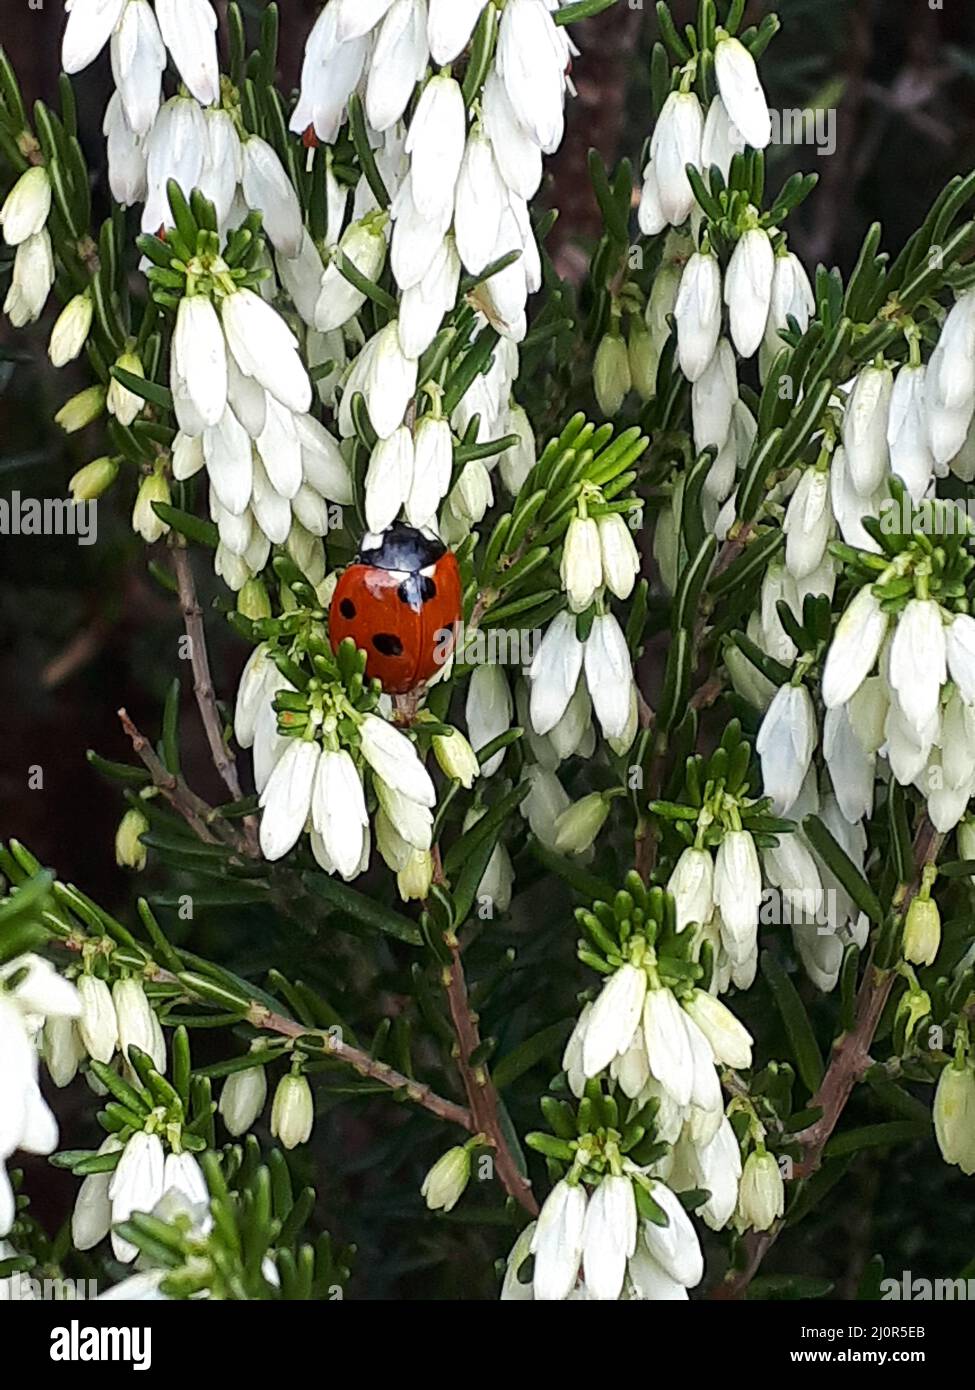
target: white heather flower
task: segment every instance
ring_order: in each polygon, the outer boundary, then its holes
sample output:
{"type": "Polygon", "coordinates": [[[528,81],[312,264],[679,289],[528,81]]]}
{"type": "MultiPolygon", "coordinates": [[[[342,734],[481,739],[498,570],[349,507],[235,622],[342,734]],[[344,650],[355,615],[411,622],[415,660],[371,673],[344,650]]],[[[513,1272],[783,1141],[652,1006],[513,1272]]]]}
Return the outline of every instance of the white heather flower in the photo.
{"type": "Polygon", "coordinates": [[[147,155],[144,143],[130,127],[119,94],[115,91],[107,106],[103,123],[103,133],[106,137],[109,183],[113,198],[124,207],[129,207],[145,198],[147,190],[147,155]]]}
{"type": "Polygon", "coordinates": [[[519,442],[501,456],[500,470],[505,487],[512,496],[518,495],[537,462],[537,453],[534,433],[527,412],[519,405],[513,402],[509,409],[504,433],[517,436],[519,442]]]}
{"type": "Polygon", "coordinates": [[[571,1185],[563,1179],[554,1187],[544,1203],[531,1241],[530,1250],[535,1257],[534,1276],[534,1291],[536,1299],[543,1301],[564,1301],[576,1285],[582,1253],[587,1202],[585,1192],[581,1185],[571,1185]]]}
{"type": "Polygon", "coordinates": [[[347,880],[358,875],[369,822],[361,780],[350,754],[344,750],[333,751],[325,749],[319,758],[312,797],[311,811],[314,828],[321,837],[330,860],[339,874],[347,880]]]}
{"type": "Polygon", "coordinates": [[[62,44],[62,66],[67,74],[78,73],[94,61],[105,45],[120,19],[126,0],[75,0],[70,10],[62,44]]]}
{"type": "Polygon", "coordinates": [[[702,925],[710,921],[714,909],[713,892],[713,862],[709,851],[688,846],[682,853],[667,883],[667,891],[674,896],[676,911],[676,928],[679,934],[691,923],[702,925]]]}
{"type": "Polygon", "coordinates": [[[838,803],[845,818],[852,823],[872,813],[876,758],[874,752],[867,752],[854,729],[848,705],[840,705],[826,711],[823,732],[823,752],[838,803]]]}
{"type": "Polygon", "coordinates": [[[171,504],[171,496],[168,483],[164,474],[155,472],[144,477],[140,485],[132,515],[132,527],[148,545],[156,544],[169,530],[169,526],[156,514],[153,504],[158,502],[167,505],[171,504]]]}
{"type": "Polygon", "coordinates": [[[41,231],[46,225],[51,206],[52,194],[50,179],[44,166],[33,166],[21,175],[6,198],[0,211],[0,224],[6,244],[14,248],[41,231]]]}
{"type": "Polygon", "coordinates": [[[586,1211],[583,1232],[582,1266],[588,1298],[615,1302],[622,1290],[628,1261],[635,1251],[637,1238],[637,1209],[630,1178],[611,1174],[604,1177],[590,1198],[586,1211]]]}
{"type": "Polygon", "coordinates": [[[761,762],[765,794],[772,798],[774,813],[784,816],[797,799],[810,765],[817,738],[816,719],[811,697],[804,685],[780,687],[767,711],[757,737],[756,746],[761,762]]]}
{"type": "Polygon", "coordinates": [[[61,368],[77,358],[85,344],[91,327],[93,312],[91,296],[85,293],[76,295],[65,305],[53,327],[48,350],[52,365],[61,368]]]}
{"type": "Polygon", "coordinates": [[[891,368],[868,366],[860,372],[849,398],[843,420],[843,440],[847,465],[853,485],[862,496],[869,496],[877,490],[886,476],[889,468],[888,426],[894,382],[891,368]]]}
{"type": "Polygon", "coordinates": [[[846,703],[855,695],[875,664],[888,628],[888,619],[871,587],[867,586],[858,592],[840,619],[828,652],[824,669],[822,692],[827,709],[846,703]]]}
{"type": "Polygon", "coordinates": [[[410,125],[405,148],[411,159],[411,182],[413,203],[422,217],[433,219],[452,209],[456,185],[465,149],[466,129],[466,110],[460,86],[453,77],[434,76],[424,90],[410,125]]]}
{"type": "Polygon", "coordinates": [[[417,753],[416,748],[406,735],[397,730],[385,720],[375,715],[366,715],[359,727],[362,754],[368,764],[387,787],[422,807],[431,808],[437,803],[433,784],[417,753]]]}
{"type": "Polygon", "coordinates": [[[220,79],[216,40],[217,17],[209,0],[156,0],[156,14],[163,37],[184,82],[194,97],[205,107],[217,101],[220,93],[220,79]]]}
{"type": "Polygon", "coordinates": [[[165,1070],[165,1049],[160,1052],[154,1014],[141,982],[136,978],[118,979],[112,987],[112,1001],[118,1029],[118,1047],[127,1061],[130,1046],[135,1046],[151,1058],[156,1069],[161,1073],[165,1070]]]}
{"type": "Polygon", "coordinates": [[[631,659],[625,636],[615,616],[610,612],[596,617],[585,645],[584,658],[586,679],[593,706],[604,735],[608,739],[621,739],[629,724],[634,683],[631,659]]]}
{"type": "MultiPolygon", "coordinates": [[[[110,1180],[108,1193],[111,1204],[111,1219],[113,1227],[127,1221],[134,1212],[150,1213],[164,1194],[164,1152],[158,1135],[138,1131],[128,1140],[110,1180]]],[[[135,1259],[138,1249],[113,1230],[112,1243],[115,1258],[124,1263],[129,1263],[135,1259]]]]}
{"type": "Polygon", "coordinates": [[[675,226],[684,222],[695,205],[695,198],[686,173],[686,165],[700,166],[704,119],[699,99],[693,92],[670,92],[665,101],[651,139],[650,156],[656,179],[661,209],[669,222],[675,226]]]}
{"type": "Polygon", "coordinates": [[[456,187],[455,230],[457,249],[464,267],[473,275],[479,275],[491,261],[498,238],[502,213],[507,202],[507,190],[494,156],[492,144],[480,124],[475,124],[468,137],[456,187]]]}
{"type": "Polygon", "coordinates": [[[751,227],[740,238],[731,257],[724,285],[724,297],[729,309],[731,335],[738,352],[748,359],[758,350],[766,331],[771,304],[775,259],[768,233],[763,228],[751,227]]]}
{"type": "MultiPolygon", "coordinates": [[[[315,314],[315,328],[321,332],[328,332],[341,327],[364,305],[366,298],[339,270],[334,260],[325,270],[315,314]]],[[[383,220],[370,213],[362,221],[352,223],[343,234],[338,249],[367,280],[375,281],[381,273],[386,255],[386,239],[383,233],[383,220]]]]}
{"type": "Polygon", "coordinates": [[[163,1195],[174,1194],[185,1202],[191,1210],[200,1209],[208,1209],[210,1197],[206,1181],[198,1161],[191,1153],[184,1152],[180,1153],[170,1152],[165,1159],[163,1174],[163,1195]]]}
{"type": "Polygon", "coordinates": [[[956,614],[945,630],[946,650],[948,669],[965,702],[969,704],[975,703],[975,619],[966,614],[956,614]]]}
{"type": "Polygon", "coordinates": [[[401,425],[386,438],[380,438],[371,456],[365,482],[365,498],[366,520],[370,533],[379,534],[388,528],[409,500],[414,482],[415,453],[413,436],[405,425],[401,425]]]}
{"type": "Polygon", "coordinates": [[[431,54],[435,63],[442,66],[453,62],[467,45],[484,5],[484,0],[429,0],[429,16],[427,29],[431,54]]]}
{"type": "Polygon", "coordinates": [[[926,493],[934,471],[935,461],[929,445],[925,401],[927,368],[922,365],[914,366],[907,364],[900,369],[895,380],[890,401],[887,435],[891,471],[902,479],[915,502],[920,500],[926,493]]]}
{"type": "Polygon", "coordinates": [[[686,1287],[672,1278],[650,1254],[642,1235],[638,1240],[636,1249],[628,1264],[628,1282],[631,1292],[630,1297],[636,1301],[687,1301],[688,1295],[686,1287]]]}
{"type": "Polygon", "coordinates": [[[520,123],[544,153],[551,154],[558,148],[563,135],[565,75],[569,54],[564,31],[557,30],[545,4],[540,0],[508,0],[501,17],[497,54],[497,63],[512,108],[520,123]]]}
{"type": "Polygon", "coordinates": [[[225,1081],[219,1104],[219,1112],[229,1133],[236,1138],[250,1130],[264,1110],[267,1097],[267,1079],[265,1066],[258,1065],[232,1074],[225,1081]]]}
{"type": "Polygon", "coordinates": [[[603,582],[603,576],[599,530],[595,519],[576,515],[571,521],[565,538],[561,563],[561,577],[572,611],[576,613],[582,612],[590,606],[603,582]]]}
{"type": "Polygon", "coordinates": [[[910,601],[900,615],[890,646],[888,680],[897,697],[903,715],[919,735],[938,710],[941,688],[947,678],[945,628],[940,607],[935,601],[914,598],[910,601]]]}
{"type": "Polygon", "coordinates": [[[470,1179],[471,1169],[470,1154],[466,1147],[456,1146],[442,1155],[427,1173],[421,1187],[421,1193],[429,1210],[451,1211],[464,1193],[470,1179]]]}
{"type": "Polygon", "coordinates": [[[967,1176],[975,1175],[975,1073],[970,1064],[955,1061],[942,1070],[936,1091],[933,1109],[934,1126],[939,1147],[945,1162],[959,1166],[967,1176]]]}
{"type": "Polygon", "coordinates": [[[644,1038],[650,1073],[679,1107],[686,1107],[691,1101],[694,1076],[694,1062],[688,1030],[685,1024],[685,1017],[671,991],[666,988],[650,988],[646,994],[643,1017],[644,1038]]]}
{"type": "Polygon", "coordinates": [[[391,320],[374,339],[362,388],[371,421],[380,439],[386,439],[402,425],[408,405],[415,393],[417,384],[417,360],[406,356],[401,347],[397,320],[391,320]]]}
{"type": "Polygon", "coordinates": [[[307,1142],[311,1135],[314,1121],[314,1101],[308,1081],[303,1075],[289,1074],[281,1079],[277,1087],[272,1105],[271,1134],[280,1140],[285,1149],[290,1150],[307,1142]]]}
{"type": "MultiPolygon", "coordinates": [[[[478,665],[472,673],[466,698],[465,715],[470,743],[476,752],[487,746],[511,727],[513,708],[510,686],[503,668],[496,665],[478,665]]],[[[481,765],[482,776],[490,777],[498,770],[505,756],[505,750],[501,750],[481,765]]]]}
{"type": "Polygon", "coordinates": [[[229,112],[217,107],[210,107],[204,112],[207,140],[200,180],[200,190],[214,204],[218,225],[222,230],[229,222],[237,202],[243,169],[243,157],[240,137],[229,112]]]}
{"type": "Polygon", "coordinates": [[[312,395],[311,384],[297,351],[297,340],[283,319],[257,295],[246,289],[239,289],[222,300],[222,322],[228,345],[241,371],[247,376],[253,377],[282,405],[296,414],[307,414],[311,407],[312,395]]]}
{"type": "Polygon", "coordinates": [[[248,207],[262,213],[263,227],[276,250],[286,257],[293,258],[298,255],[301,246],[303,227],[301,209],[297,195],[277,154],[270,145],[258,137],[251,135],[244,140],[242,151],[242,190],[248,207]]]}
{"type": "Polygon", "coordinates": [[[82,1010],[78,1025],[80,1036],[87,1053],[98,1062],[108,1064],[114,1055],[119,1040],[118,1023],[110,989],[104,980],[89,974],[83,974],[76,982],[82,1010]]]}
{"type": "MultiPolygon", "coordinates": [[[[528,200],[534,196],[541,182],[543,165],[541,149],[517,117],[507,94],[504,81],[496,69],[492,68],[485,82],[481,102],[484,128],[492,143],[496,162],[507,187],[521,198],[528,200]]],[[[456,6],[455,0],[438,0],[438,3],[456,6]]]]}
{"type": "Polygon", "coordinates": [[[647,987],[647,978],[644,970],[626,962],[613,973],[604,984],[589,1016],[583,1043],[582,1064],[586,1077],[594,1077],[607,1068],[612,1060],[628,1050],[641,1020],[647,987]]]}
{"type": "Polygon", "coordinates": [[[830,481],[828,473],[816,468],[804,470],[787,509],[784,524],[786,535],[786,564],[789,571],[797,581],[806,578],[817,570],[824,557],[832,528],[833,518],[830,502],[830,481]]]}
{"type": "Polygon", "coordinates": [[[780,335],[788,326],[790,318],[794,318],[801,332],[805,331],[816,308],[815,296],[807,274],[797,256],[791,252],[776,255],[769,320],[766,331],[766,342],[773,355],[784,345],[780,335]]]}
{"type": "Polygon", "coordinates": [[[449,779],[459,781],[467,790],[471,789],[480,771],[478,760],[468,739],[459,730],[455,729],[448,735],[435,735],[432,741],[433,752],[441,769],[449,779]]]}
{"type": "Polygon", "coordinates": [[[50,234],[44,228],[19,244],[14,258],[13,275],[3,308],[14,327],[21,328],[37,320],[43,311],[55,278],[55,271],[50,234]]]}
{"type": "Polygon", "coordinates": [[[578,684],[583,662],[584,649],[576,634],[576,619],[570,612],[562,612],[555,617],[543,637],[529,672],[531,683],[530,718],[535,732],[540,735],[548,734],[562,719],[578,684]]]}
{"type": "Polygon", "coordinates": [[[696,989],[683,1002],[683,1007],[707,1039],[717,1063],[737,1069],[746,1069],[752,1066],[752,1039],[746,1028],[720,1000],[703,990],[696,989]]]}
{"type": "Polygon", "coordinates": [[[785,1206],[785,1190],[779,1166],[774,1156],[763,1149],[753,1151],[746,1160],[741,1178],[739,1194],[739,1212],[745,1226],[760,1231],[766,1231],[783,1215],[785,1206]]]}
{"type": "Polygon", "coordinates": [[[674,309],[677,326],[678,352],[681,369],[689,381],[694,382],[704,373],[716,350],[721,328],[721,275],[717,258],[711,254],[698,252],[691,256],[684,269],[674,309]]]}
{"type": "Polygon", "coordinates": [[[756,936],[762,891],[761,870],[753,838],[748,831],[730,831],[724,835],[716,856],[714,897],[722,920],[722,939],[727,950],[731,945],[736,949],[730,952],[739,963],[749,954],[756,936]]]}
{"type": "Polygon", "coordinates": [[[757,150],[765,149],[771,141],[771,119],[766,99],[758,76],[755,60],[739,40],[720,31],[714,53],[715,72],[721,97],[731,121],[738,128],[748,145],[757,150]]]}
{"type": "Polygon", "coordinates": [[[46,1019],[43,1031],[43,1054],[49,1074],[55,1086],[61,1089],[69,1085],[76,1075],[79,1067],[87,1055],[73,1018],[60,1015],[52,1015],[46,1019]]]}
{"type": "MultiPolygon", "coordinates": [[[[73,1246],[80,1251],[88,1251],[100,1243],[110,1232],[112,1221],[112,1206],[109,1195],[113,1172],[90,1174],[82,1183],[75,1200],[71,1223],[71,1237],[73,1246]]],[[[115,1134],[109,1134],[96,1152],[100,1155],[121,1152],[124,1146],[115,1134]]]]}
{"type": "Polygon", "coordinates": [[[653,1200],[664,1212],[668,1218],[668,1226],[658,1226],[648,1221],[642,1224],[643,1238],[651,1255],[669,1276],[687,1288],[695,1287],[703,1276],[703,1257],[697,1235],[688,1215],[679,1199],[664,1183],[654,1181],[649,1190],[653,1200]]]}
{"type": "Polygon", "coordinates": [[[453,464],[453,442],[448,421],[426,414],[418,423],[413,437],[414,451],[411,486],[405,505],[407,519],[413,526],[424,527],[433,521],[443,499],[449,491],[453,464]]]}
{"type": "Polygon", "coordinates": [[[630,529],[620,512],[610,512],[599,517],[598,525],[604,583],[617,598],[627,599],[632,592],[640,567],[640,558],[630,529]]]}
{"type": "Polygon", "coordinates": [[[201,108],[193,98],[176,96],[163,104],[146,139],[147,173],[147,196],[141,224],[143,232],[154,233],[172,225],[172,214],[168,197],[168,182],[174,179],[187,196],[192,189],[199,186],[209,148],[207,125],[201,108]]]}
{"type": "Polygon", "coordinates": [[[713,98],[708,111],[703,130],[700,162],[702,170],[707,171],[716,166],[727,183],[734,154],[743,152],[746,146],[746,139],[730,118],[722,98],[719,94],[713,98]]]}
{"type": "MultiPolygon", "coordinates": [[[[113,376],[109,383],[106,400],[107,411],[126,427],[130,427],[141,412],[145,403],[142,397],[125,387],[113,376]]],[[[132,352],[125,352],[118,359],[115,366],[133,375],[144,378],[144,369],[138,356],[132,352]]]]}
{"type": "Polygon", "coordinates": [[[727,339],[721,338],[710,362],[703,373],[694,383],[692,389],[692,408],[694,443],[699,453],[711,445],[720,449],[725,445],[731,429],[734,407],[739,398],[737,366],[733,349],[727,339]]]}
{"type": "Polygon", "coordinates": [[[154,12],[147,0],[128,0],[118,27],[111,36],[110,48],[112,72],[129,124],[136,135],[143,137],[147,135],[159,110],[161,94],[162,75],[167,63],[166,52],[154,12]]]}
{"type": "Polygon", "coordinates": [[[969,290],[960,296],[946,318],[937,347],[929,365],[930,384],[933,397],[942,408],[952,411],[965,411],[970,415],[975,398],[975,291],[969,290]]]}
{"type": "Polygon", "coordinates": [[[295,846],[303,831],[311,810],[313,789],[321,751],[318,743],[301,739],[291,739],[287,749],[274,769],[259,801],[263,811],[260,830],[261,849],[266,859],[273,861],[281,859],[295,846]]]}
{"type": "Polygon", "coordinates": [[[402,118],[418,81],[423,77],[429,55],[427,43],[425,3],[421,0],[394,0],[382,23],[370,62],[364,109],[370,125],[378,133],[387,131],[402,118]]]}

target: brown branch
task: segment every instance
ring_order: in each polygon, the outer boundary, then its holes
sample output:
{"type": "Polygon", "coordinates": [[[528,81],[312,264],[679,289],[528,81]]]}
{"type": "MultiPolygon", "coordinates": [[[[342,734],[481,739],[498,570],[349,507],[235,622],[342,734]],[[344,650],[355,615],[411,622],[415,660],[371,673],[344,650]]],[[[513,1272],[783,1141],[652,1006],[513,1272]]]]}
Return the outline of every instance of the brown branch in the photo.
{"type": "Polygon", "coordinates": [[[501,1127],[498,1095],[486,1067],[471,1061],[481,1044],[477,1018],[471,1008],[459,945],[454,936],[448,938],[452,961],[444,970],[444,980],[452,1020],[458,1043],[458,1064],[473,1119],[473,1131],[484,1134],[494,1149],[497,1173],[506,1191],[533,1217],[538,1215],[538,1205],[531,1190],[530,1182],[520,1172],[501,1127]]]}
{"type": "MultiPolygon", "coordinates": [[[[795,1176],[808,1178],[820,1167],[826,1146],[840,1120],[853,1091],[871,1065],[870,1049],[896,978],[896,972],[877,966],[871,953],[858,993],[852,1030],[836,1039],[829,1065],[819,1088],[810,1101],[809,1108],[821,1110],[821,1115],[814,1123],[796,1135],[802,1154],[795,1176]]],[[[746,1260],[742,1269],[733,1271],[711,1296],[720,1299],[742,1298],[766,1255],[784,1227],[780,1225],[770,1232],[752,1232],[745,1238],[746,1260]]],[[[903,885],[895,901],[896,911],[904,915],[919,890],[925,868],[936,861],[944,840],[925,816],[916,834],[914,845],[914,874],[910,882],[903,885]]]]}
{"type": "MultiPolygon", "coordinates": [[[[189,552],[183,543],[173,545],[172,553],[186,633],[190,647],[190,656],[194,679],[194,693],[214,765],[233,801],[241,800],[242,791],[235,762],[224,739],[223,724],[218,708],[209,659],[203,613],[198,600],[189,552]]],[[[249,849],[253,853],[257,844],[257,832],[254,817],[247,817],[243,823],[249,849]]]]}
{"type": "Polygon", "coordinates": [[[132,745],[133,749],[151,776],[153,784],[202,841],[211,844],[224,844],[249,857],[253,857],[253,853],[242,837],[238,836],[220,817],[219,813],[193,791],[181,776],[170,772],[160,760],[150,742],[140,731],[123,708],[117,712],[123,728],[132,745]]]}

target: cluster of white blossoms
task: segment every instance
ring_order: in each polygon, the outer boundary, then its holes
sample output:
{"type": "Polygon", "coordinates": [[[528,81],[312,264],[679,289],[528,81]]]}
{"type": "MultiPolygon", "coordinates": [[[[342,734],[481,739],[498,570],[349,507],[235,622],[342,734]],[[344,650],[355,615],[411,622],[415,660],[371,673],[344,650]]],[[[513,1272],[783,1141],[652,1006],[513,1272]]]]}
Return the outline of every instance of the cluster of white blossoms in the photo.
{"type": "Polygon", "coordinates": [[[0,1190],[0,1237],[9,1234],[16,1215],[15,1199],[4,1166],[15,1150],[47,1155],[53,1152],[58,1142],[58,1125],[39,1088],[39,1044],[46,1022],[50,1027],[58,1020],[76,1020],[82,1010],[76,989],[45,960],[35,955],[25,955],[6,963],[0,970],[0,1190]]]}

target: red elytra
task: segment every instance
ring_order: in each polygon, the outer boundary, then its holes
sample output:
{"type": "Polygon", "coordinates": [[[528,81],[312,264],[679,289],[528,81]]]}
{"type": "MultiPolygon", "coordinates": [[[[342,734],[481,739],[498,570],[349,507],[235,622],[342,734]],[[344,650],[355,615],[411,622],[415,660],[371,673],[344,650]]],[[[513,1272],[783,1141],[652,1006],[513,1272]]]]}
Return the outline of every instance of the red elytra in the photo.
{"type": "Polygon", "coordinates": [[[343,640],[351,637],[367,656],[366,677],[378,679],[387,694],[406,694],[436,676],[451,654],[462,614],[462,592],[459,568],[454,554],[438,539],[405,524],[396,523],[381,535],[366,535],[360,553],[340,578],[330,607],[329,631],[332,648],[336,651],[343,640]]]}

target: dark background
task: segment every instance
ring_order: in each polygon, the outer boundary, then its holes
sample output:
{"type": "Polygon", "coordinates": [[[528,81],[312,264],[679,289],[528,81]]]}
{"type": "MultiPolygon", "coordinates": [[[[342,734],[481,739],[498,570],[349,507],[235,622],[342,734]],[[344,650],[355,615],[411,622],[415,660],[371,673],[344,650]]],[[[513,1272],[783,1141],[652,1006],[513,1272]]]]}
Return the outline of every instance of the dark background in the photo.
{"type": "MultiPolygon", "coordinates": [[[[157,731],[161,702],[175,670],[184,678],[183,763],[189,783],[210,800],[222,800],[195,713],[186,667],[175,659],[181,624],[177,606],[147,573],[145,547],[130,531],[131,478],[124,477],[100,507],[98,545],[80,548],[71,538],[0,538],[0,840],[15,836],[111,910],[130,917],[135,893],[152,889],[153,869],[137,885],[115,866],[111,841],[123,806],[116,789],[95,777],[83,757],[87,747],[121,760],[128,752],[114,712],[123,704],[146,729],[157,731]],[[43,789],[28,790],[28,768],[43,768],[43,789]]],[[[829,159],[808,148],[769,151],[769,185],[776,189],[795,167],[819,171],[821,185],[789,225],[792,246],[810,267],[820,260],[849,270],[869,223],[883,222],[886,248],[896,252],[949,176],[975,166],[975,29],[972,0],[945,0],[941,9],[920,0],[784,0],[777,8],[785,25],[761,64],[772,107],[818,104],[837,107],[838,151],[829,159]]],[[[871,1253],[885,1251],[890,1272],[955,1276],[974,1254],[971,1182],[944,1167],[930,1143],[878,1164],[869,1154],[858,1159],[824,1222],[817,1216],[776,1249],[768,1266],[833,1278],[840,1296],[853,1296],[871,1253]]],[[[567,142],[553,162],[547,198],[562,211],[550,248],[562,273],[579,280],[600,225],[586,170],[586,150],[594,144],[610,164],[627,152],[636,159],[649,128],[648,53],[657,31],[652,8],[619,7],[574,31],[582,55],[573,64],[579,100],[570,103],[567,142]]],[[[0,495],[63,496],[71,473],[104,451],[97,425],[67,441],[50,422],[65,397],[86,384],[83,365],[55,374],[45,357],[51,314],[35,329],[17,334],[0,322],[0,495]]],[[[369,1296],[491,1297],[488,1254],[502,1252],[511,1237],[480,1233],[476,1251],[463,1227],[444,1232],[411,1269],[402,1257],[371,1261],[367,1250],[384,1228],[369,1229],[365,1201],[355,1216],[341,1208],[328,1218],[339,1234],[364,1244],[356,1290],[369,1296]]],[[[30,99],[54,100],[63,15],[56,0],[33,12],[24,0],[4,0],[0,36],[30,99]]],[[[101,119],[110,89],[107,55],[76,81],[86,152],[94,172],[100,173],[101,119]]],[[[309,0],[284,0],[282,78],[288,86],[297,80],[304,38],[318,7],[309,0]]],[[[209,624],[215,681],[220,695],[231,699],[246,652],[218,620],[209,624]]],[[[31,1180],[36,1212],[50,1225],[63,1219],[74,1185],[41,1164],[31,1180]]],[[[353,1157],[377,1137],[356,1121],[340,1135],[353,1157]]],[[[91,1110],[91,1098],[80,1084],[62,1098],[61,1114],[70,1126],[72,1107],[91,1110]]],[[[217,592],[200,559],[196,565],[205,602],[217,592]]],[[[751,3],[745,23],[757,23],[771,5],[751,3]]],[[[383,1193],[372,1192],[372,1216],[383,1217],[383,1193]]],[[[674,4],[679,22],[692,18],[692,4],[674,4]]]]}

